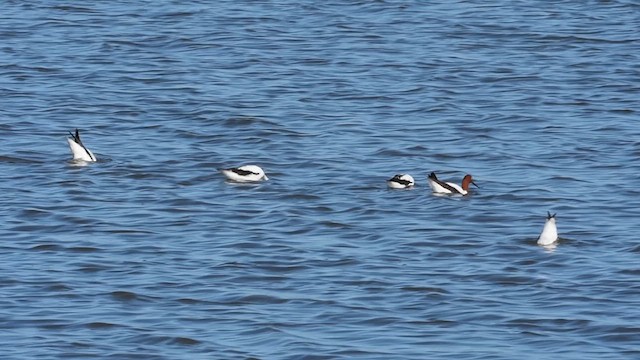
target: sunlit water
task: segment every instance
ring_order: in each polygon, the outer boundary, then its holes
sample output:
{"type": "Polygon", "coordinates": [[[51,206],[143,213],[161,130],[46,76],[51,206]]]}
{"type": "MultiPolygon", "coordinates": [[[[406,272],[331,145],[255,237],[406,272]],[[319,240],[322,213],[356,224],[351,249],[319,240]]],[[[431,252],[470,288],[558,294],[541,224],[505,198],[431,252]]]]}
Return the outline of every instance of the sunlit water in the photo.
{"type": "Polygon", "coordinates": [[[640,130],[638,111],[640,88],[640,6],[633,1],[498,2],[294,1],[79,2],[68,5],[44,0],[4,2],[0,15],[0,104],[2,220],[0,227],[0,355],[5,359],[577,359],[640,357],[640,189],[640,130]],[[458,182],[468,172],[481,187],[463,199],[431,195],[425,177],[433,170],[444,180],[458,182]],[[228,184],[216,169],[249,163],[262,165],[271,180],[255,185],[228,184]],[[100,161],[86,166],[73,165],[65,138],[76,126],[100,161]],[[554,249],[535,245],[548,211],[557,212],[560,241],[554,249]],[[418,181],[415,190],[388,190],[384,181],[397,173],[411,173],[418,181]]]}

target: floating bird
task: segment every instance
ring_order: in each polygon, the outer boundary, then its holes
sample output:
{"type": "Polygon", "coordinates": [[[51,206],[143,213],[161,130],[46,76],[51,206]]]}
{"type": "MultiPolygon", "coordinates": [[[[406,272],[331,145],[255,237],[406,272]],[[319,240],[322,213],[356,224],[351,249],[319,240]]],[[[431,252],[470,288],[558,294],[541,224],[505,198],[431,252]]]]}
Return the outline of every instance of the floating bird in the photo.
{"type": "Polygon", "coordinates": [[[398,174],[391,178],[392,179],[387,180],[387,183],[388,187],[396,189],[403,189],[411,187],[415,185],[415,183],[414,179],[411,175],[407,174],[398,174]]]}
{"type": "Polygon", "coordinates": [[[71,151],[73,155],[73,160],[80,160],[89,162],[93,162],[98,161],[94,155],[82,142],[80,138],[79,130],[75,128],[75,133],[69,132],[72,138],[67,138],[71,151]]]}
{"type": "Polygon", "coordinates": [[[549,211],[545,224],[536,244],[544,246],[550,245],[557,241],[558,239],[555,214],[552,215],[549,211]]]}
{"type": "Polygon", "coordinates": [[[220,171],[230,180],[237,182],[255,182],[264,180],[268,180],[268,178],[264,172],[263,169],[258,166],[254,165],[245,165],[235,168],[221,169],[220,171]]]}
{"type": "Polygon", "coordinates": [[[454,183],[448,182],[444,182],[438,179],[435,173],[431,172],[428,177],[428,182],[431,188],[434,193],[455,194],[467,195],[469,189],[470,183],[479,188],[479,186],[473,181],[472,176],[468,174],[463,177],[462,183],[462,187],[454,183]]]}

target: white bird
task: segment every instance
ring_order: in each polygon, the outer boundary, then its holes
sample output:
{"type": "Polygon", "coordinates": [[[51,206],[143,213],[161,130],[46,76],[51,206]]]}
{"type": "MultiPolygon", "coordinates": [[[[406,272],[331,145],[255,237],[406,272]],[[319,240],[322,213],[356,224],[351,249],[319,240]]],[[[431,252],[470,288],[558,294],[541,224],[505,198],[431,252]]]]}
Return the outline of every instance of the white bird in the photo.
{"type": "Polygon", "coordinates": [[[538,245],[546,246],[552,244],[558,240],[558,235],[557,231],[555,214],[552,215],[549,211],[545,224],[541,233],[537,241],[538,245]]]}
{"type": "Polygon", "coordinates": [[[471,175],[465,175],[462,181],[462,186],[449,182],[444,182],[438,179],[435,173],[431,172],[428,176],[428,182],[431,188],[434,193],[451,194],[456,194],[467,195],[469,189],[470,183],[477,187],[479,187],[473,180],[471,175]]]}
{"type": "Polygon", "coordinates": [[[230,180],[237,182],[255,182],[265,180],[269,180],[262,168],[258,166],[254,165],[244,165],[239,167],[233,168],[221,169],[220,171],[230,180]]]}
{"type": "Polygon", "coordinates": [[[392,179],[387,180],[387,183],[388,187],[396,189],[403,189],[411,187],[415,185],[415,183],[414,179],[411,175],[407,174],[398,174],[391,178],[392,179]]]}
{"type": "Polygon", "coordinates": [[[73,155],[73,160],[80,160],[89,162],[93,162],[98,161],[94,155],[82,142],[80,138],[79,129],[75,129],[75,134],[70,132],[71,138],[67,138],[68,143],[71,151],[73,155]]]}

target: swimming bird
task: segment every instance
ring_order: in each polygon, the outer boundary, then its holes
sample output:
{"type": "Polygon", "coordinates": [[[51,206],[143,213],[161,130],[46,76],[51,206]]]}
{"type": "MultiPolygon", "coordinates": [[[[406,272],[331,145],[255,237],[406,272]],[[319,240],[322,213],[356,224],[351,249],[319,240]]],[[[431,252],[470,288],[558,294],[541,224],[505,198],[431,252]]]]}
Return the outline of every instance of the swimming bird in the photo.
{"type": "Polygon", "coordinates": [[[444,182],[438,179],[435,173],[431,172],[428,176],[428,182],[431,188],[434,193],[453,194],[467,195],[469,189],[470,183],[479,188],[479,186],[473,181],[472,176],[468,174],[464,176],[462,182],[462,186],[449,182],[444,182]]]}
{"type": "Polygon", "coordinates": [[[549,211],[545,224],[536,244],[544,246],[550,245],[557,241],[558,239],[555,214],[552,215],[549,211]]]}
{"type": "Polygon", "coordinates": [[[79,130],[76,127],[75,133],[69,132],[72,138],[67,138],[71,151],[73,155],[73,160],[80,160],[89,162],[93,162],[98,161],[94,155],[82,142],[80,138],[79,130]]]}
{"type": "Polygon", "coordinates": [[[415,183],[414,179],[411,175],[407,174],[398,174],[391,178],[392,179],[387,180],[387,183],[388,187],[396,189],[403,189],[411,187],[415,185],[415,183]]]}
{"type": "Polygon", "coordinates": [[[220,171],[230,180],[237,182],[255,182],[265,180],[269,180],[262,168],[258,166],[254,165],[244,165],[239,167],[233,168],[221,169],[220,171]]]}

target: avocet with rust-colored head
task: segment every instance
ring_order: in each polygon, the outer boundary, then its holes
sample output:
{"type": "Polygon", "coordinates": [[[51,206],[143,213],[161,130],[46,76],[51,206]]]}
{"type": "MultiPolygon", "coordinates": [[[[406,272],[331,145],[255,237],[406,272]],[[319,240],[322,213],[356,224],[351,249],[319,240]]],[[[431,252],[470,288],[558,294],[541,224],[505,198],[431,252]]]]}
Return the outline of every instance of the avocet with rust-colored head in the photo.
{"type": "Polygon", "coordinates": [[[431,188],[434,193],[443,194],[452,194],[467,195],[469,192],[469,188],[471,184],[479,188],[479,187],[473,180],[472,176],[468,174],[464,176],[461,186],[451,182],[446,182],[439,180],[434,172],[431,172],[428,177],[428,182],[431,188]]]}
{"type": "Polygon", "coordinates": [[[554,212],[553,216],[549,211],[545,224],[541,233],[537,241],[538,245],[546,246],[551,245],[558,240],[558,236],[556,222],[556,215],[554,212]]]}
{"type": "Polygon", "coordinates": [[[80,138],[79,130],[75,128],[75,133],[69,132],[71,136],[70,138],[67,138],[69,146],[73,155],[73,160],[80,161],[93,162],[97,161],[95,156],[82,142],[80,138]]]}
{"type": "Polygon", "coordinates": [[[387,184],[389,188],[400,189],[404,189],[409,188],[414,186],[415,184],[414,178],[411,175],[407,174],[398,174],[391,178],[392,179],[387,180],[387,184]]]}
{"type": "Polygon", "coordinates": [[[232,181],[239,182],[256,182],[265,180],[269,180],[263,169],[258,166],[254,165],[244,165],[239,167],[233,168],[221,169],[222,174],[228,179],[232,181]]]}

